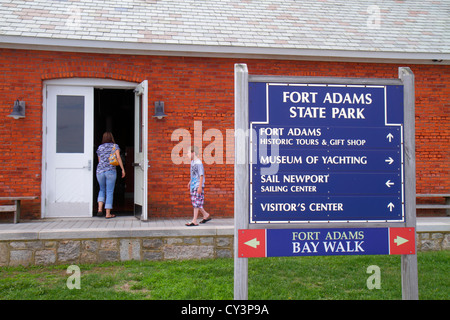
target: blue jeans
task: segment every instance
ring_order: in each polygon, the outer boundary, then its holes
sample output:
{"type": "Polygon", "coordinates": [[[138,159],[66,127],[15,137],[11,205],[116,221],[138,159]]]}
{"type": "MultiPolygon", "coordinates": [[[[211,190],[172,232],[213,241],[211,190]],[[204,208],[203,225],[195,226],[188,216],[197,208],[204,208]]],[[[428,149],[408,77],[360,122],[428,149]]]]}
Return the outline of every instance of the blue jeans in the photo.
{"type": "Polygon", "coordinates": [[[100,189],[98,196],[97,202],[104,202],[105,204],[104,209],[112,209],[113,203],[113,199],[115,183],[117,175],[116,170],[112,170],[96,174],[100,189]]]}

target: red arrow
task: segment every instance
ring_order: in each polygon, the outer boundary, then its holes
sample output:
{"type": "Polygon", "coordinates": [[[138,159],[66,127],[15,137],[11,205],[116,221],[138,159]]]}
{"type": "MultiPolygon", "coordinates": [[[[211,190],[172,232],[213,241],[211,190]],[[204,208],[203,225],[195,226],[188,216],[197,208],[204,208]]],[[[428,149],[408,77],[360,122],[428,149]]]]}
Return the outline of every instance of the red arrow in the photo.
{"type": "Polygon", "coordinates": [[[409,254],[415,254],[415,228],[389,228],[389,250],[390,254],[400,254],[404,255],[409,254]]]}
{"type": "Polygon", "coordinates": [[[238,258],[262,257],[266,257],[266,229],[242,229],[238,231],[238,258]]]}

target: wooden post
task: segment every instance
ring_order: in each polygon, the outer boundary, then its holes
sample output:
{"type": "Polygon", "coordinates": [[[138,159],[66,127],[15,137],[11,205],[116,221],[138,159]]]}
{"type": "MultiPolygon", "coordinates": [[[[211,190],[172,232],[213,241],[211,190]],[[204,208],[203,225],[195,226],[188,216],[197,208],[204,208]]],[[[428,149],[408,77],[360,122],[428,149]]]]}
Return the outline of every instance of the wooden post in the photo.
{"type": "MultiPolygon", "coordinates": [[[[414,75],[410,68],[406,67],[399,67],[399,77],[402,81],[404,86],[404,149],[405,187],[405,216],[406,222],[405,227],[409,227],[416,228],[416,183],[415,160],[415,102],[414,75]]],[[[403,300],[418,300],[418,278],[417,255],[417,247],[414,255],[402,255],[401,259],[402,281],[402,296],[403,300]]]]}
{"type": "Polygon", "coordinates": [[[16,212],[15,210],[14,220],[14,224],[18,223],[20,221],[21,209],[21,203],[20,199],[16,199],[18,200],[15,200],[16,212]]]}
{"type": "Polygon", "coordinates": [[[248,258],[239,258],[238,253],[238,229],[248,229],[249,219],[249,184],[249,172],[248,168],[249,162],[249,148],[248,135],[249,121],[248,98],[248,72],[247,65],[243,64],[235,64],[235,149],[234,182],[234,283],[234,300],[248,300],[248,258]]]}

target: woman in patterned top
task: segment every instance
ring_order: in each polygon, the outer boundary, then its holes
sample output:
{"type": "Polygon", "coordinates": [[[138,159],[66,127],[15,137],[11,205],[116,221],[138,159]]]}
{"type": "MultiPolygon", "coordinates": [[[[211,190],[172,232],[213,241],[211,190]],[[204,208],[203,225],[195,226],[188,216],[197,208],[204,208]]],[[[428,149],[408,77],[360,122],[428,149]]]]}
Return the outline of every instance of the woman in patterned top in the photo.
{"type": "Polygon", "coordinates": [[[98,201],[98,215],[102,215],[103,208],[103,204],[106,210],[106,219],[114,218],[116,216],[111,213],[113,202],[114,188],[117,175],[116,167],[109,163],[109,157],[113,152],[113,148],[122,172],[122,178],[125,178],[125,172],[121,157],[120,156],[120,148],[115,142],[111,132],[104,132],[102,140],[102,144],[98,147],[97,152],[99,162],[97,167],[96,174],[100,188],[97,201],[98,201]]]}

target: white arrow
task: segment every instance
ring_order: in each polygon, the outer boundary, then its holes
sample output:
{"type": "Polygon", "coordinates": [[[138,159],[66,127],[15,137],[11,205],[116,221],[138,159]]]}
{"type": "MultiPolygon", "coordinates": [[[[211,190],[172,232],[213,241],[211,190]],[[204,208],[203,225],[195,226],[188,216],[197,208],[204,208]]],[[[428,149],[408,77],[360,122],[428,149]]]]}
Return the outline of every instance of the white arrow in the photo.
{"type": "Polygon", "coordinates": [[[252,239],[244,243],[244,244],[254,248],[256,249],[259,244],[260,246],[260,241],[257,240],[257,238],[253,238],[255,239],[252,239]]]}
{"type": "Polygon", "coordinates": [[[394,239],[394,243],[398,244],[396,245],[399,246],[409,241],[408,239],[405,239],[399,236],[398,235],[396,239],[394,239]]]}
{"type": "Polygon", "coordinates": [[[389,141],[390,143],[394,137],[390,132],[386,137],[389,141]]]}
{"type": "Polygon", "coordinates": [[[389,208],[390,212],[392,212],[392,209],[395,207],[393,203],[391,202],[386,206],[389,208]]]}
{"type": "Polygon", "coordinates": [[[385,162],[388,162],[390,166],[394,161],[390,156],[388,159],[387,159],[385,159],[385,162]]]}
{"type": "Polygon", "coordinates": [[[386,185],[386,186],[390,188],[390,187],[394,185],[394,183],[389,180],[385,183],[386,185]]]}

